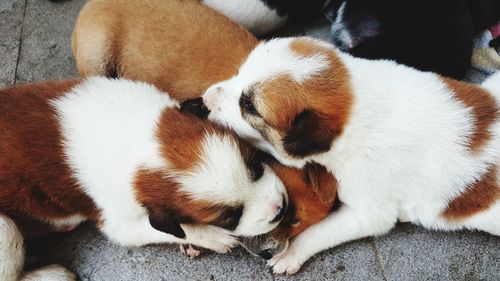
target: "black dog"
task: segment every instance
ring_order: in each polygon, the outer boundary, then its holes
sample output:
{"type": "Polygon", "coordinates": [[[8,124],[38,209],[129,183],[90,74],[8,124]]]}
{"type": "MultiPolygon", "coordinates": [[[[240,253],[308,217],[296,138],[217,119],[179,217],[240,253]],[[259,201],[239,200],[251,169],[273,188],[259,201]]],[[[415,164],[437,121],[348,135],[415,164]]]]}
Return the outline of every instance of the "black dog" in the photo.
{"type": "Polygon", "coordinates": [[[348,52],[355,56],[371,59],[391,59],[424,71],[431,71],[461,80],[470,66],[472,53],[474,35],[497,22],[500,14],[500,0],[348,0],[334,0],[327,11],[327,15],[333,22],[332,27],[333,43],[343,50],[348,52]]]}

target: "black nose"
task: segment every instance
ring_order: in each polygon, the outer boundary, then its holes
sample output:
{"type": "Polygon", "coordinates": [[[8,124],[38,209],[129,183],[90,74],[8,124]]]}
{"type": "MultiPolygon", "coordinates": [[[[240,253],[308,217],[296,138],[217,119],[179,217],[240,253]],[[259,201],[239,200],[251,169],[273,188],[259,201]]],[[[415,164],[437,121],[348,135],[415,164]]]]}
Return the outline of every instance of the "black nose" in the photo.
{"type": "Polygon", "coordinates": [[[193,114],[202,119],[206,119],[209,115],[210,111],[206,106],[204,103],[202,97],[194,99],[185,101],[181,103],[181,107],[180,108],[181,112],[188,112],[193,114]]]}
{"type": "Polygon", "coordinates": [[[264,259],[267,260],[271,259],[273,256],[273,255],[270,250],[264,250],[262,251],[261,251],[258,255],[264,259]]]}

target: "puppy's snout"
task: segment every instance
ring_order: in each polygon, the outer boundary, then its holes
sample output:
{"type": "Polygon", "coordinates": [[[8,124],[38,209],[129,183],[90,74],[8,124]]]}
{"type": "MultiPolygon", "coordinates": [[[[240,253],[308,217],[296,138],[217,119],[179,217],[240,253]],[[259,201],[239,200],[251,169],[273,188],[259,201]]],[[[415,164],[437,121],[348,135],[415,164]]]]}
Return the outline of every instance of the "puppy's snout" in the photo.
{"type": "Polygon", "coordinates": [[[203,96],[203,100],[208,109],[213,109],[216,104],[218,96],[223,92],[223,88],[220,86],[216,86],[218,87],[211,88],[207,90],[203,96]]]}
{"type": "Polygon", "coordinates": [[[206,119],[209,115],[210,111],[204,103],[202,97],[194,99],[185,101],[182,103],[180,108],[181,112],[188,112],[193,114],[197,116],[202,119],[206,119]]]}
{"type": "Polygon", "coordinates": [[[268,260],[272,258],[273,257],[273,253],[268,249],[267,249],[265,250],[264,250],[257,254],[260,256],[260,257],[266,260],[268,260]]]}

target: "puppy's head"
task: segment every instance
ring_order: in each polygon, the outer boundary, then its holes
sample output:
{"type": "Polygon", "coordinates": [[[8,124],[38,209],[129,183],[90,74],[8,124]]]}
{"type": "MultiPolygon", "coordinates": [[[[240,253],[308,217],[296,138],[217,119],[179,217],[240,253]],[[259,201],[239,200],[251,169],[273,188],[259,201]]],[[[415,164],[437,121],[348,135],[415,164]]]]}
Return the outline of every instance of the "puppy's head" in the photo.
{"type": "Polygon", "coordinates": [[[267,157],[248,144],[240,140],[237,136],[213,123],[203,121],[192,115],[183,114],[174,108],[165,110],[159,123],[156,137],[159,141],[162,161],[166,162],[166,167],[144,167],[136,177],[136,197],[147,209],[151,225],[159,230],[182,238],[186,235],[179,224],[209,224],[228,229],[234,236],[252,236],[267,233],[278,225],[282,219],[287,208],[288,200],[284,185],[272,169],[265,164],[267,157]]]}
{"type": "Polygon", "coordinates": [[[331,173],[328,173],[324,167],[315,163],[308,163],[304,169],[299,169],[287,167],[277,163],[273,163],[272,167],[275,172],[283,181],[286,187],[289,198],[289,203],[283,219],[277,228],[268,233],[259,236],[242,239],[241,243],[248,251],[265,259],[269,259],[279,255],[287,249],[289,239],[294,237],[299,234],[310,226],[319,222],[327,216],[334,207],[336,208],[340,203],[336,200],[337,182],[331,173]]]}
{"type": "Polygon", "coordinates": [[[241,67],[238,74],[230,79],[211,86],[203,95],[203,99],[208,119],[233,129],[236,133],[261,149],[270,153],[282,163],[291,166],[302,167],[314,156],[328,151],[334,141],[343,131],[349,117],[352,101],[347,70],[331,46],[321,41],[305,38],[284,38],[264,42],[257,46],[241,67]]]}

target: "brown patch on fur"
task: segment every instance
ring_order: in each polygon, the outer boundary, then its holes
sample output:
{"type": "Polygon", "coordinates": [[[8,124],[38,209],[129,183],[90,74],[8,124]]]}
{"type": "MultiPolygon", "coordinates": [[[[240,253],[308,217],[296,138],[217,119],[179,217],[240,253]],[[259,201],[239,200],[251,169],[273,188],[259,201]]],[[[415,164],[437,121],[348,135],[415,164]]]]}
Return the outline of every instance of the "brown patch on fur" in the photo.
{"type": "Polygon", "coordinates": [[[183,100],[198,97],[212,84],[227,79],[236,74],[239,67],[257,43],[257,39],[249,32],[218,12],[196,1],[165,0],[132,1],[128,0],[94,0],[88,2],[81,11],[73,34],[72,47],[80,75],[111,75],[110,69],[120,76],[134,80],[146,81],[169,93],[174,99],[183,100]]]}
{"type": "Polygon", "coordinates": [[[482,178],[468,186],[464,192],[450,202],[448,206],[442,214],[444,218],[451,220],[463,219],[471,216],[479,212],[486,210],[498,200],[500,199],[500,188],[498,185],[497,166],[491,166],[482,178]]]}
{"type": "Polygon", "coordinates": [[[191,114],[182,113],[177,109],[173,108],[169,108],[163,111],[158,126],[157,137],[161,145],[161,150],[162,154],[173,166],[176,171],[185,171],[190,170],[197,165],[200,161],[203,153],[202,144],[203,139],[209,134],[226,135],[233,134],[214,123],[202,120],[191,114]]]}
{"type": "Polygon", "coordinates": [[[316,167],[315,175],[312,175],[304,169],[304,170],[288,167],[275,162],[271,166],[275,173],[282,181],[286,187],[289,199],[289,204],[295,207],[295,217],[287,219],[286,213],[284,219],[277,229],[273,231],[275,235],[290,238],[297,235],[309,227],[321,221],[329,215],[335,201],[337,193],[337,179],[323,167],[316,167]],[[296,220],[299,220],[296,225],[290,224],[296,220]],[[285,235],[279,235],[279,233],[285,233],[285,235]]]}
{"type": "Polygon", "coordinates": [[[279,137],[283,138],[291,132],[297,124],[296,117],[305,111],[311,112],[314,118],[308,118],[308,123],[313,123],[317,129],[310,129],[308,133],[312,139],[319,139],[323,147],[329,146],[335,137],[341,134],[349,119],[353,97],[351,90],[348,71],[333,50],[318,44],[308,39],[301,38],[293,41],[290,45],[291,50],[299,56],[305,57],[321,55],[326,57],[329,67],[313,77],[301,83],[296,82],[290,74],[284,73],[270,80],[264,82],[260,85],[256,85],[257,96],[255,100],[257,109],[267,124],[278,131],[279,137]]]}
{"type": "Polygon", "coordinates": [[[474,119],[474,131],[469,141],[469,149],[473,152],[478,152],[491,138],[491,134],[490,129],[494,123],[498,120],[498,115],[499,111],[496,100],[494,98],[488,91],[478,86],[472,84],[466,83],[443,77],[441,78],[444,82],[453,92],[456,98],[460,101],[467,107],[471,109],[474,119]]]}
{"type": "Polygon", "coordinates": [[[180,184],[170,175],[168,170],[157,170],[141,169],[136,175],[134,184],[137,200],[148,209],[150,216],[165,215],[162,219],[172,221],[178,224],[183,223],[192,223],[213,224],[222,227],[235,228],[239,220],[239,216],[234,223],[232,216],[226,216],[225,214],[240,206],[225,206],[207,201],[199,200],[192,198],[187,194],[181,190],[180,184]]]}
{"type": "MultiPolygon", "coordinates": [[[[40,224],[55,219],[63,219],[69,216],[78,214],[89,218],[95,221],[99,220],[99,214],[93,202],[79,187],[63,157],[63,153],[61,144],[62,138],[55,112],[48,100],[55,99],[75,86],[78,81],[53,81],[19,86],[0,90],[0,211],[19,221],[36,221],[40,224]]],[[[29,231],[38,232],[33,227],[31,223],[29,231]]]]}

